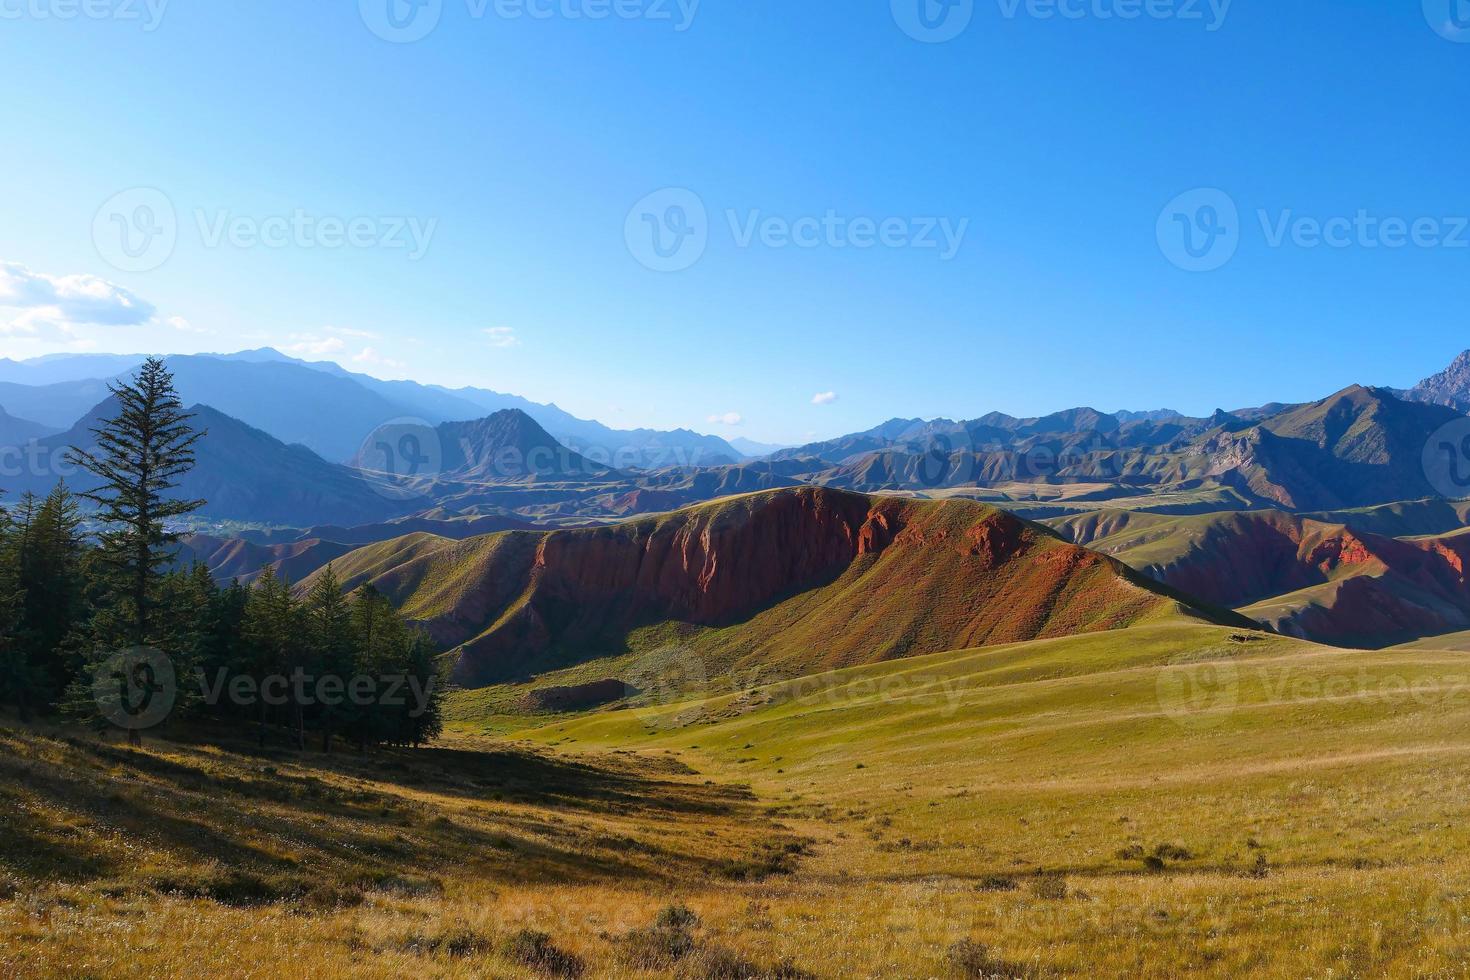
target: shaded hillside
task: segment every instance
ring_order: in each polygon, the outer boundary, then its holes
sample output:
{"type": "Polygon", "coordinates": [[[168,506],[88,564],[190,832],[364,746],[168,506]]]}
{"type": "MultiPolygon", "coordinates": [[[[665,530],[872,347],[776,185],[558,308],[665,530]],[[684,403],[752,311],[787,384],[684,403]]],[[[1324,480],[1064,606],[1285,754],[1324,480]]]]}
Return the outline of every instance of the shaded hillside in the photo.
{"type": "MultiPolygon", "coordinates": [[[[416,449],[425,455],[433,477],[441,481],[475,483],[607,480],[621,477],[608,466],[592,461],[560,444],[527,414],[515,408],[470,421],[446,422],[434,427],[431,437],[426,431],[409,433],[415,439],[432,438],[433,445],[416,449]]],[[[396,456],[387,459],[381,447],[365,446],[352,464],[364,469],[394,473],[396,456]]]]}
{"type": "Polygon", "coordinates": [[[0,447],[17,447],[54,433],[55,428],[13,416],[0,407],[0,447]]]}
{"type": "Polygon", "coordinates": [[[335,565],[351,587],[370,582],[428,627],[437,641],[459,651],[457,678],[465,684],[483,684],[627,650],[630,632],[670,622],[694,627],[681,642],[715,669],[754,662],[797,672],[964,647],[1117,628],[1175,612],[1186,599],[1101,555],[1062,542],[1045,529],[976,502],[875,498],[816,487],[753,494],[612,527],[533,533],[507,533],[455,543],[420,535],[357,550],[335,565]]]}
{"type": "MultiPolygon", "coordinates": [[[[200,513],[217,519],[278,524],[323,523],[330,521],[366,523],[403,515],[406,505],[378,491],[361,473],[326,461],[303,446],[289,446],[207,405],[194,405],[191,425],[205,433],[196,445],[196,465],[170,494],[171,498],[207,500],[200,513]]],[[[37,441],[36,456],[43,464],[21,475],[0,477],[0,488],[13,495],[26,490],[45,492],[61,477],[74,490],[92,489],[95,479],[66,462],[69,446],[92,450],[96,443],[92,430],[115,411],[115,402],[101,403],[69,431],[37,441]]]]}
{"type": "Polygon", "coordinates": [[[224,538],[201,534],[193,534],[182,538],[175,565],[185,568],[198,564],[205,566],[218,582],[236,580],[249,585],[269,566],[285,581],[296,582],[352,550],[352,546],[319,539],[309,539],[286,544],[264,545],[237,538],[224,538]]]}

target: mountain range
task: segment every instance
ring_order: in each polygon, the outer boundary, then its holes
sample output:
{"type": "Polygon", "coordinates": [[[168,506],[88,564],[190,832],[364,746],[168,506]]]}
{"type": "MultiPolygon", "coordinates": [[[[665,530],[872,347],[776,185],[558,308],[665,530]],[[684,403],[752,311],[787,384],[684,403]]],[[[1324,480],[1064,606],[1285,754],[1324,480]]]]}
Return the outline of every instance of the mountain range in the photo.
{"type": "MultiPolygon", "coordinates": [[[[1030,419],[995,413],[968,420],[900,418],[841,437],[744,457],[726,442],[690,433],[586,428],[579,431],[630,440],[618,452],[554,431],[532,413],[577,428],[561,410],[488,391],[381,381],[266,350],[168,360],[202,430],[197,465],[175,494],[206,500],[179,560],[203,562],[219,577],[250,579],[268,564],[297,581],[328,563],[407,602],[442,643],[461,652],[463,678],[506,677],[564,659],[627,649],[649,628],[694,629],[705,645],[734,622],[778,623],[793,638],[817,623],[834,664],[984,642],[996,636],[1046,636],[964,614],[947,633],[893,611],[907,632],[880,643],[874,623],[863,627],[864,652],[846,645],[843,623],[868,620],[853,598],[928,580],[925,561],[948,574],[947,598],[989,596],[999,565],[975,582],[971,565],[956,566],[943,545],[1008,512],[1029,535],[1056,536],[1130,570],[1196,609],[1225,609],[1285,633],[1329,643],[1372,647],[1470,627],[1470,587],[1464,574],[1468,504],[1449,498],[1428,462],[1470,406],[1470,353],[1409,391],[1354,385],[1312,403],[1259,405],[1192,418],[1167,409],[1109,413],[1082,407],[1030,419]],[[884,521],[903,526],[897,561],[836,547],[828,533],[852,544],[884,521]],[[726,599],[718,586],[733,564],[767,586],[726,599]],[[841,580],[855,591],[829,606],[785,604],[841,580]],[[768,553],[824,556],[815,567],[773,567],[768,553]],[[663,451],[689,454],[683,465],[657,465],[663,451]],[[788,522],[818,524],[788,535],[788,522]]],[[[5,494],[47,490],[59,477],[81,490],[87,480],[62,464],[68,447],[92,445],[91,431],[110,411],[105,378],[85,376],[128,365],[128,358],[87,355],[0,364],[0,404],[20,406],[0,418],[0,440],[23,465],[0,478],[5,494]]],[[[1040,602],[1069,616],[1081,609],[1070,589],[1110,591],[1074,569],[1040,602]]],[[[790,641],[740,630],[729,635],[778,659],[798,656],[790,641]]],[[[944,622],[953,611],[915,599],[931,621],[944,622]]],[[[1025,610],[1029,601],[1006,593],[1002,602],[1025,610]]]]}

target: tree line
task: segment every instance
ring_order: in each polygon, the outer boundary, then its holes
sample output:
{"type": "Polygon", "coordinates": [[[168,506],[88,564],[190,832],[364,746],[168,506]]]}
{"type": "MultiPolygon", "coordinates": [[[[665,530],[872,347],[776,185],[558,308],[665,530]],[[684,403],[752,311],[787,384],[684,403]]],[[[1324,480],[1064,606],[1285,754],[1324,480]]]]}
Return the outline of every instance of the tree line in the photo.
{"type": "Polygon", "coordinates": [[[206,503],[171,496],[195,462],[194,445],[203,434],[192,428],[162,360],[149,359],[132,380],[111,386],[117,412],[98,424],[94,449],[71,449],[72,459],[95,478],[96,487],[75,494],[60,482],[44,499],[30,493],[0,509],[0,700],[27,718],[60,713],[98,726],[120,725],[137,745],[140,728],[117,715],[166,698],[166,719],[252,732],[262,747],[273,737],[330,752],[339,741],[362,749],[382,745],[419,745],[439,736],[443,689],[433,648],[425,635],[407,624],[388,599],[368,586],[347,595],[330,564],[301,597],[268,566],[253,585],[218,584],[205,567],[178,568],[176,521],[206,503]],[[116,685],[120,696],[100,695],[116,685]],[[102,529],[87,533],[89,521],[102,529]]]}

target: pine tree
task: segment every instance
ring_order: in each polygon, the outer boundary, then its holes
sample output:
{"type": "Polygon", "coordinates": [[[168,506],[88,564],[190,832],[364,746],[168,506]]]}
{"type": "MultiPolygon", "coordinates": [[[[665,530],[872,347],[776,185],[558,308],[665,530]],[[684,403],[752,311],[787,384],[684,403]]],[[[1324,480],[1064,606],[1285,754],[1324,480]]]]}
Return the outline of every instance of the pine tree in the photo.
{"type": "MultiPolygon", "coordinates": [[[[110,574],[110,601],[115,615],[99,620],[102,627],[122,630],[121,640],[138,648],[155,644],[154,610],[165,564],[172,560],[169,546],[179,540],[168,522],[197,510],[204,501],[169,499],[168,494],[194,465],[194,445],[203,434],[192,429],[173,384],[172,376],[159,358],[149,358],[131,382],[109,386],[117,405],[117,413],[92,431],[98,441],[95,452],[71,447],[71,459],[94,475],[103,485],[80,496],[99,506],[98,518],[110,527],[101,535],[100,561],[110,574]]],[[[137,731],[129,729],[130,743],[140,743],[137,731]]],[[[105,643],[114,642],[114,637],[97,637],[105,643]]]]}
{"type": "Polygon", "coordinates": [[[19,576],[24,598],[21,609],[20,632],[30,660],[45,687],[45,704],[53,706],[71,680],[75,665],[71,663],[69,651],[86,616],[82,563],[85,550],[81,532],[82,520],[76,498],[60,482],[39,505],[29,493],[22,507],[27,527],[20,540],[19,576]]]}
{"type": "Polygon", "coordinates": [[[21,529],[6,510],[0,508],[0,704],[13,704],[26,718],[35,699],[38,682],[21,636],[20,621],[24,598],[20,572],[21,556],[21,529]]]}
{"type": "MultiPolygon", "coordinates": [[[[267,566],[251,590],[245,611],[244,632],[252,660],[252,674],[257,681],[258,715],[258,745],[264,748],[269,717],[270,699],[293,694],[295,685],[291,683],[291,675],[301,664],[306,645],[301,610],[291,592],[289,584],[275,574],[273,567],[267,566]]],[[[288,701],[292,706],[292,721],[298,747],[304,747],[304,722],[302,706],[293,696],[288,701]]]]}
{"type": "MultiPolygon", "coordinates": [[[[355,650],[351,609],[333,567],[330,563],[318,575],[306,599],[308,635],[320,676],[337,678],[341,683],[340,690],[345,690],[354,672],[355,650]]],[[[323,703],[317,719],[322,737],[322,752],[331,752],[334,735],[352,716],[340,703],[323,703]]]]}

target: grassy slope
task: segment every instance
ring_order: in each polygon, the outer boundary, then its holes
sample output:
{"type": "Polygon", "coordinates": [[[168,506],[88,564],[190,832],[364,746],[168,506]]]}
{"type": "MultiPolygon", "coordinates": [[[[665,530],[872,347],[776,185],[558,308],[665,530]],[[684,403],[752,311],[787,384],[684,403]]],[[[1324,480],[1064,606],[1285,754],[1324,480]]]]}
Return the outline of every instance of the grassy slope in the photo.
{"type": "MultiPolygon", "coordinates": [[[[1470,808],[1461,788],[1470,773],[1470,664],[1461,653],[1341,652],[1279,637],[1176,623],[869,665],[709,699],[558,718],[521,731],[516,748],[464,720],[445,749],[359,758],[273,757],[155,742],[143,753],[16,730],[3,735],[0,858],[10,882],[0,897],[0,974],[143,976],[185,973],[269,976],[548,976],[511,959],[502,942],[521,927],[545,931],[599,977],[668,976],[631,967],[620,938],[675,900],[698,912],[697,940],[766,967],[785,960],[819,977],[951,977],[946,948],[962,938],[987,944],[990,972],[1008,976],[1285,977],[1464,976],[1470,957],[1470,861],[1463,836],[1470,808]],[[788,873],[738,882],[797,840],[809,842],[788,873]],[[1161,867],[1143,864],[1163,844],[1161,867]]],[[[681,976],[763,975],[715,972],[704,959],[681,976]]]]}
{"type": "Polygon", "coordinates": [[[1275,636],[1240,642],[1226,629],[1169,625],[929,657],[840,672],[826,679],[687,705],[584,716],[524,733],[530,740],[580,752],[616,745],[676,753],[718,777],[744,779],[820,841],[807,892],[791,899],[812,909],[807,942],[838,934],[856,945],[840,951],[827,939],[825,959],[859,972],[906,956],[935,957],[946,941],[971,934],[993,945],[1001,959],[1041,972],[1165,977],[1190,969],[1204,975],[1460,975],[1470,943],[1465,926],[1470,870],[1462,829],[1470,807],[1457,788],[1470,773],[1470,664],[1459,654],[1337,651],[1275,636]],[[977,893],[975,884],[990,875],[1027,876],[1039,870],[1062,873],[1087,897],[1048,902],[1027,891],[977,893]],[[1148,872],[1140,859],[1161,843],[1189,851],[1148,872]],[[1254,877],[1258,854],[1265,857],[1267,877],[1254,877]]]}

